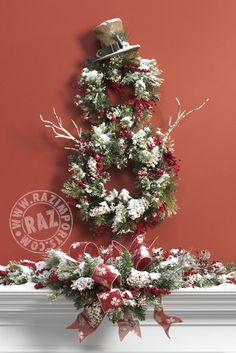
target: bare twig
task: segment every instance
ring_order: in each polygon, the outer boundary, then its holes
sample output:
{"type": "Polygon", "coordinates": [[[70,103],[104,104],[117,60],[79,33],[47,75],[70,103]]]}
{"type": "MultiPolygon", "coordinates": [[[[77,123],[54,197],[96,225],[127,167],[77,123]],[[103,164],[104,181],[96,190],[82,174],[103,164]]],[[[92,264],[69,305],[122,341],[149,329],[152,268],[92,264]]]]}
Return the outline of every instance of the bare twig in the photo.
{"type": "MultiPolygon", "coordinates": [[[[68,131],[63,127],[62,121],[60,117],[57,114],[55,110],[55,108],[53,108],[53,111],[57,124],[55,124],[52,122],[48,120],[42,119],[44,118],[40,115],[41,122],[42,121],[45,125],[45,127],[51,128],[55,135],[55,138],[63,138],[71,140],[76,143],[77,143],[81,142],[76,138],[68,131]]],[[[75,127],[79,138],[81,137],[81,130],[79,130],[77,125],[72,119],[72,122],[75,127]]]]}
{"type": "Polygon", "coordinates": [[[209,100],[209,98],[204,101],[201,105],[189,111],[184,110],[182,111],[180,102],[178,98],[176,96],[177,106],[178,106],[177,117],[173,124],[172,121],[172,117],[170,117],[169,122],[169,127],[167,131],[164,135],[164,140],[167,141],[169,137],[169,136],[173,130],[174,129],[180,124],[181,120],[182,120],[189,115],[201,109],[209,100]]]}
{"type": "Polygon", "coordinates": [[[69,150],[74,150],[72,151],[80,152],[80,150],[72,147],[64,147],[64,149],[69,150]]]}

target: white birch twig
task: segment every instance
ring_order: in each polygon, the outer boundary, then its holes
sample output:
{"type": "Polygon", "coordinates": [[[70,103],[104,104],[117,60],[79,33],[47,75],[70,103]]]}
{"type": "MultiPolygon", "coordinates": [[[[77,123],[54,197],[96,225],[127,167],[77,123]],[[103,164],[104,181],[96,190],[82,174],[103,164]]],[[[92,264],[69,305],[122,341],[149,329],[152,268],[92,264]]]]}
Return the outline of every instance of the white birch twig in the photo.
{"type": "Polygon", "coordinates": [[[178,98],[176,97],[177,104],[178,108],[176,120],[172,123],[172,119],[170,116],[169,123],[169,127],[167,131],[164,135],[164,140],[167,141],[169,137],[169,136],[173,130],[174,129],[179,125],[182,120],[191,114],[201,109],[209,100],[209,98],[205,100],[202,104],[195,108],[189,111],[184,110],[182,111],[180,102],[178,98]]]}
{"type": "MultiPolygon", "coordinates": [[[[43,118],[40,114],[40,118],[43,123],[44,123],[45,127],[51,128],[55,135],[55,138],[63,138],[71,140],[76,143],[80,143],[79,139],[75,138],[70,132],[63,127],[62,121],[60,117],[57,114],[55,110],[55,108],[53,108],[53,111],[57,124],[54,123],[48,120],[43,119],[43,118]]],[[[81,137],[81,130],[79,130],[77,125],[72,119],[72,122],[75,127],[79,138],[81,137]]]]}

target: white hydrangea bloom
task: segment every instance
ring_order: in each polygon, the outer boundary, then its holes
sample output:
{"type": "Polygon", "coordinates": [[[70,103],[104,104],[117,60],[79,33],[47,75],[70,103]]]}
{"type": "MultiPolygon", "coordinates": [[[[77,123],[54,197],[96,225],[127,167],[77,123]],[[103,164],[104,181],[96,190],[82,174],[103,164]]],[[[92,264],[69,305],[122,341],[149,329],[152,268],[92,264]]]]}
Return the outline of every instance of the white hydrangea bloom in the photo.
{"type": "Polygon", "coordinates": [[[127,282],[131,287],[142,288],[146,287],[150,282],[151,281],[149,273],[146,271],[139,271],[135,269],[132,268],[131,272],[128,278],[127,277],[127,282]]]}
{"type": "Polygon", "coordinates": [[[92,289],[94,285],[94,280],[92,278],[88,277],[82,277],[78,279],[72,282],[71,287],[73,290],[83,291],[87,289],[92,289]]]}

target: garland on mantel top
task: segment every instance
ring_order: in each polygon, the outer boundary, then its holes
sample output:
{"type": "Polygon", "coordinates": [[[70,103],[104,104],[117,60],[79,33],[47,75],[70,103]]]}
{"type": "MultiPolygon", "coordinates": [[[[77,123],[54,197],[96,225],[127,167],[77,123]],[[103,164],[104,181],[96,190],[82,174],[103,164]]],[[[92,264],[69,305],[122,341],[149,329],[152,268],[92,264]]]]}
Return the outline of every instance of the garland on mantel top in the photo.
{"type": "Polygon", "coordinates": [[[131,331],[141,336],[139,320],[145,320],[145,314],[148,308],[152,307],[154,320],[162,326],[168,336],[171,324],[181,322],[181,318],[166,315],[163,309],[162,298],[173,290],[189,287],[206,287],[228,283],[236,284],[236,265],[225,265],[220,262],[211,262],[209,252],[203,251],[196,256],[180,248],[165,252],[162,248],[151,248],[144,243],[144,235],[139,235],[133,241],[129,250],[114,240],[108,248],[99,248],[92,242],[79,242],[71,245],[69,256],[60,250],[49,250],[46,255],[44,261],[34,262],[26,260],[19,262],[10,262],[6,267],[0,266],[0,284],[4,285],[21,284],[34,281],[36,289],[49,288],[53,291],[49,294],[50,300],[55,300],[58,296],[63,296],[73,301],[77,310],[82,309],[75,321],[68,328],[78,330],[80,342],[82,341],[98,327],[105,316],[119,327],[119,336],[121,340],[131,331]]]}
{"type": "Polygon", "coordinates": [[[157,68],[155,59],[149,60],[138,57],[137,53],[127,54],[114,55],[109,61],[94,62],[89,60],[87,67],[83,69],[79,82],[80,93],[76,98],[76,103],[82,110],[84,119],[92,123],[90,131],[79,130],[75,122],[73,122],[77,130],[77,136],[73,135],[63,127],[62,120],[54,111],[56,123],[41,118],[45,125],[53,130],[55,137],[68,139],[73,141],[73,146],[67,147],[74,152],[69,158],[69,172],[71,176],[64,186],[63,192],[71,199],[79,210],[82,219],[86,221],[91,220],[98,228],[109,229],[113,234],[138,233],[144,231],[148,225],[162,222],[166,217],[176,213],[175,191],[179,168],[178,161],[174,155],[173,141],[169,138],[173,129],[178,126],[182,119],[204,106],[206,101],[195,109],[188,111],[182,111],[179,100],[177,98],[178,110],[177,118],[173,123],[170,118],[168,130],[164,132],[158,127],[155,131],[147,122],[150,118],[154,106],[159,97],[156,91],[162,81],[159,77],[161,71],[157,68]],[[127,189],[106,191],[106,183],[110,178],[109,170],[112,166],[121,169],[126,168],[130,162],[133,169],[136,187],[135,193],[131,194],[127,189]],[[108,97],[108,88],[119,95],[125,103],[115,105],[110,103],[108,97]]]}

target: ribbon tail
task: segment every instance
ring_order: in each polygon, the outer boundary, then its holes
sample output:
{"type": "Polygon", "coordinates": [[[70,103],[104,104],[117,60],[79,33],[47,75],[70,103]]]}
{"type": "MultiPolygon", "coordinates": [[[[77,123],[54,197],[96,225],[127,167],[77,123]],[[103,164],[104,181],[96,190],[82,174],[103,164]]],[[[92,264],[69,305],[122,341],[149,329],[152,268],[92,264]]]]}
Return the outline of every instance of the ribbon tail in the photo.
{"type": "Polygon", "coordinates": [[[119,331],[119,335],[120,341],[124,341],[122,340],[127,336],[129,332],[133,332],[138,336],[141,338],[141,331],[139,321],[137,320],[132,321],[132,323],[126,320],[120,320],[118,321],[119,331]]]}
{"type": "Polygon", "coordinates": [[[154,319],[164,330],[168,338],[170,338],[170,336],[169,332],[170,328],[173,323],[180,323],[184,321],[180,318],[176,316],[169,316],[164,313],[163,309],[155,309],[154,312],[154,319]]]}
{"type": "Polygon", "coordinates": [[[77,329],[78,331],[78,335],[80,343],[87,337],[96,330],[99,325],[98,324],[95,328],[90,325],[85,313],[83,311],[82,313],[78,315],[75,321],[66,328],[69,329],[77,329]]]}

